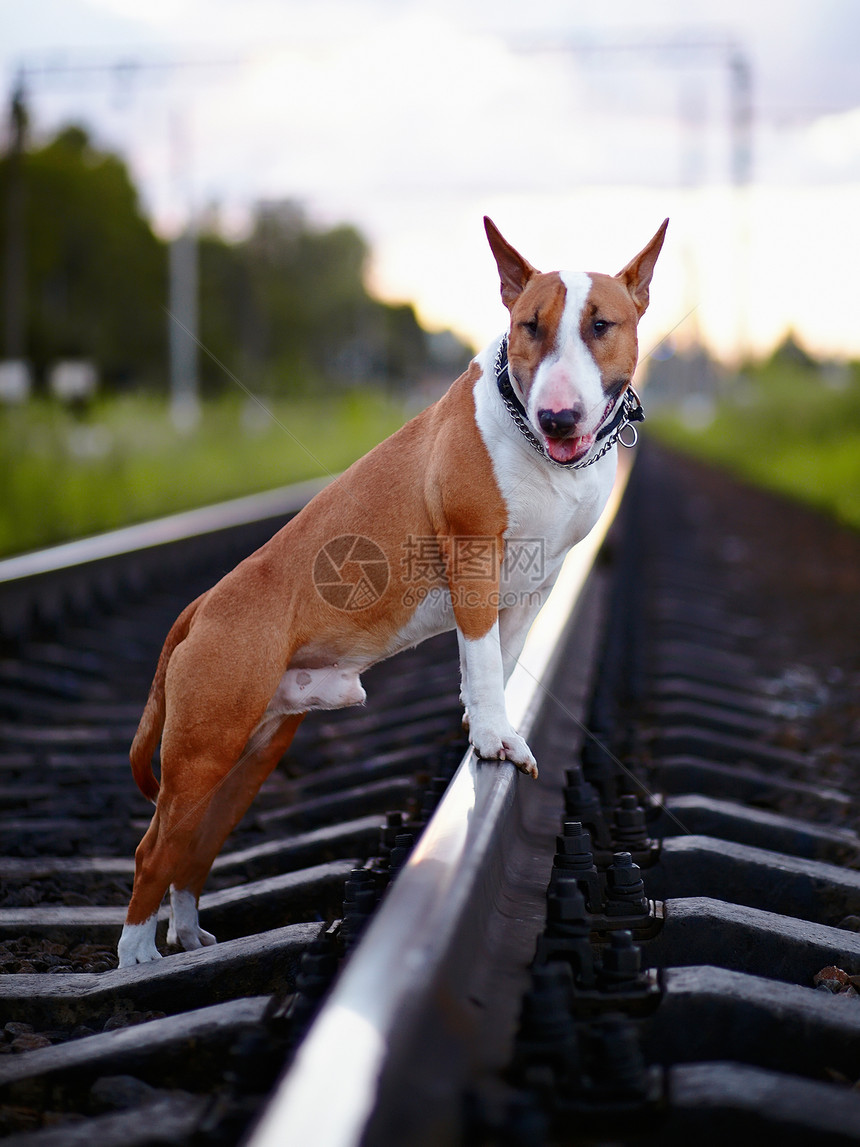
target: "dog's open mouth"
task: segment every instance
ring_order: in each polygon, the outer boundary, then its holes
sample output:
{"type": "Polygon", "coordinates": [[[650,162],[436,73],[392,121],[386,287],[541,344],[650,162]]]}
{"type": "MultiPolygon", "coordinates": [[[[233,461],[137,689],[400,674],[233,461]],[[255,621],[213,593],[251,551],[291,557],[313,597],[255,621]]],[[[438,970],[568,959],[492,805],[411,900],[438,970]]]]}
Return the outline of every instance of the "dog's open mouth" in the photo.
{"type": "MultiPolygon", "coordinates": [[[[593,433],[563,438],[554,438],[544,435],[544,445],[549,456],[558,463],[573,463],[584,457],[596,442],[596,431],[593,433]]],[[[604,423],[609,416],[618,401],[620,391],[610,395],[601,419],[600,426],[604,423]]]]}
{"type": "Polygon", "coordinates": [[[586,455],[595,442],[594,433],[560,439],[544,436],[545,447],[550,457],[555,461],[561,463],[571,463],[579,460],[586,455]]]}

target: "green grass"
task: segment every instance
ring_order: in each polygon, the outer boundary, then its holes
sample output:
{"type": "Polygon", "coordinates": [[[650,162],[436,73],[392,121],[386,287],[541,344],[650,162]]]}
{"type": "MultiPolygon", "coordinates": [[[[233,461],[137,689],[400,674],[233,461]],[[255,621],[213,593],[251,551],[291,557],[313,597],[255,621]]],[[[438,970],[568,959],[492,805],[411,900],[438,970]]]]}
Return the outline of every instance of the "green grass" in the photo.
{"type": "Polygon", "coordinates": [[[698,427],[679,409],[660,408],[648,413],[648,427],[656,438],[684,452],[711,461],[752,482],[801,500],[856,528],[860,528],[860,363],[847,368],[835,387],[832,378],[814,367],[772,362],[750,370],[727,384],[723,397],[716,403],[712,420],[698,427]]]}
{"type": "Polygon", "coordinates": [[[259,407],[233,395],[205,403],[199,427],[184,435],[172,425],[164,399],[140,395],[101,399],[85,416],[76,416],[53,402],[35,400],[21,407],[0,407],[0,554],[9,555],[343,469],[404,422],[406,415],[404,404],[374,392],[362,391],[319,400],[299,400],[269,404],[275,419],[267,417],[259,407]]]}
{"type": "MultiPolygon", "coordinates": [[[[229,395],[205,404],[200,425],[192,434],[182,434],[172,426],[164,399],[141,395],[102,399],[84,416],[76,416],[53,402],[36,400],[22,407],[0,407],[0,556],[13,554],[343,469],[404,422],[405,405],[372,390],[319,399],[300,399],[272,403],[273,419],[240,396],[229,395]]],[[[650,407],[647,431],[675,448],[713,462],[753,482],[812,504],[855,528],[860,528],[860,364],[848,369],[838,390],[814,367],[773,363],[755,368],[727,384],[710,423],[697,429],[678,409],[650,407]]]]}

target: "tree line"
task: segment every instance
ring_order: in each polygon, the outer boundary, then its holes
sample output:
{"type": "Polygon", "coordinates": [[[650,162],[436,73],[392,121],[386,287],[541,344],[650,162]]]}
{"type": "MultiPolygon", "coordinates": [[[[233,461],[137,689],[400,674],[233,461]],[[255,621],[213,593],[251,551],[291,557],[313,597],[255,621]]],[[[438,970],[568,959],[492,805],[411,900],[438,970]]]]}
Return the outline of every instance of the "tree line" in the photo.
{"type": "MultiPolygon", "coordinates": [[[[275,395],[308,392],[321,384],[354,385],[372,381],[398,387],[435,369],[448,375],[466,363],[470,350],[451,335],[431,335],[422,328],[411,305],[386,304],[371,296],[364,283],[369,247],[354,226],[314,227],[295,202],[258,205],[247,238],[232,243],[210,227],[198,235],[199,339],[210,353],[200,356],[200,379],[205,394],[232,385],[215,358],[248,383],[275,395]]],[[[65,127],[45,145],[0,158],[0,266],[9,266],[11,183],[16,179],[18,247],[23,256],[17,282],[3,285],[21,293],[21,346],[40,386],[52,362],[73,357],[94,360],[105,388],[167,388],[168,246],[152,229],[126,165],[119,156],[96,147],[83,127],[65,127]]]]}

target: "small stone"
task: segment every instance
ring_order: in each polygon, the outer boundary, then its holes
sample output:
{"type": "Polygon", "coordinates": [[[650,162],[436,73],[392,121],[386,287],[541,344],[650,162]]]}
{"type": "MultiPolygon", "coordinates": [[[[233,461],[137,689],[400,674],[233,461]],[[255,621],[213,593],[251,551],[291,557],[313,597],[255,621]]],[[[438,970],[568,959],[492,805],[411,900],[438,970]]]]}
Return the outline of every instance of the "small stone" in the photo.
{"type": "Polygon", "coordinates": [[[816,984],[815,990],[829,992],[833,994],[840,994],[843,987],[839,980],[833,979],[820,979],[816,984]]]}
{"type": "Polygon", "coordinates": [[[32,1034],[35,1030],[33,1025],[24,1022],[10,1021],[5,1026],[3,1030],[9,1038],[14,1038],[21,1035],[28,1034],[32,1034]]]}
{"type": "Polygon", "coordinates": [[[842,1073],[830,1067],[825,1067],[824,1070],[827,1078],[832,1082],[842,1085],[851,1085],[851,1080],[842,1073]]]}
{"type": "Polygon", "coordinates": [[[105,1023],[102,1031],[108,1031],[144,1023],[157,1018],[164,1018],[164,1013],[151,1011],[144,1012],[140,1011],[129,1011],[131,1012],[118,1013],[110,1017],[105,1023]]]}
{"type": "Polygon", "coordinates": [[[98,1108],[105,1109],[123,1110],[140,1106],[154,1096],[156,1090],[140,1079],[130,1075],[103,1076],[95,1081],[90,1090],[90,1096],[98,1108]]]}
{"type": "Polygon", "coordinates": [[[14,1053],[21,1053],[51,1046],[51,1041],[45,1035],[35,1033],[21,1035],[12,1041],[11,1047],[14,1053]]]}
{"type": "Polygon", "coordinates": [[[816,973],[813,978],[813,982],[817,987],[821,981],[837,981],[842,985],[846,985],[850,984],[850,977],[845,971],[835,966],[829,966],[816,973]]]}
{"type": "Polygon", "coordinates": [[[104,945],[92,944],[79,944],[72,949],[69,954],[72,958],[84,960],[106,954],[109,950],[104,945]]]}
{"type": "Polygon", "coordinates": [[[132,1022],[129,1018],[127,1014],[117,1014],[108,1018],[105,1023],[102,1030],[106,1032],[120,1029],[131,1025],[132,1022]]]}

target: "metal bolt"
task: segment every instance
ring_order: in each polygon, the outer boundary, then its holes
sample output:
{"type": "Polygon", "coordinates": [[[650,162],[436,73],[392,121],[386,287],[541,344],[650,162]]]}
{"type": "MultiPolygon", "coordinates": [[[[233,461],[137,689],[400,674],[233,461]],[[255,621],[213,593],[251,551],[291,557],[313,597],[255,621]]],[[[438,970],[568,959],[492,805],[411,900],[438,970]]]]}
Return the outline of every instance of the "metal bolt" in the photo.
{"type": "Polygon", "coordinates": [[[380,828],[380,853],[383,857],[388,856],[395,843],[396,837],[402,830],[404,817],[402,811],[388,811],[386,814],[386,820],[385,825],[380,828]]]}
{"type": "Polygon", "coordinates": [[[642,1096],[647,1090],[648,1080],[637,1029],[626,1016],[611,1014],[593,1023],[589,1032],[592,1057],[592,1077],[599,1090],[621,1096],[642,1096]]]}
{"type": "Polygon", "coordinates": [[[602,987],[607,990],[626,986],[637,980],[641,969],[641,949],[633,940],[632,933],[626,929],[611,933],[610,945],[604,952],[600,978],[602,987]]]}
{"type": "Polygon", "coordinates": [[[626,794],[621,797],[615,812],[612,834],[614,843],[625,846],[632,850],[642,850],[647,849],[650,843],[645,822],[645,813],[639,804],[636,796],[632,794],[626,794]]]}
{"type": "Polygon", "coordinates": [[[364,868],[357,868],[352,870],[345,884],[345,901],[349,901],[359,889],[371,886],[375,886],[376,879],[374,874],[371,870],[364,868]]]}
{"type": "Polygon", "coordinates": [[[585,780],[581,766],[575,766],[565,770],[565,801],[566,807],[573,806],[581,807],[590,811],[593,808],[601,809],[595,788],[585,780]]]}
{"type": "Polygon", "coordinates": [[[564,823],[563,834],[556,837],[557,850],[554,857],[550,891],[554,890],[557,881],[574,875],[590,911],[599,911],[602,900],[602,884],[591,850],[591,838],[580,822],[568,821],[564,823]]]}
{"type": "Polygon", "coordinates": [[[431,780],[429,786],[424,792],[421,799],[420,814],[422,820],[429,820],[439,803],[449,783],[449,778],[434,776],[431,780]]]}
{"type": "Polygon", "coordinates": [[[560,868],[572,870],[590,870],[594,862],[591,847],[591,838],[590,834],[579,821],[566,821],[563,826],[563,834],[556,836],[556,850],[554,865],[560,868]]]}
{"type": "Polygon", "coordinates": [[[532,1038],[557,1038],[559,1033],[566,1034],[572,1026],[572,973],[569,965],[564,962],[555,961],[535,966],[532,973],[532,986],[524,997],[521,1021],[521,1030],[532,1038]]]}
{"type": "Polygon", "coordinates": [[[302,955],[296,979],[296,989],[306,996],[317,998],[326,990],[337,968],[337,958],[329,940],[315,940],[306,948],[302,955]]]}
{"type": "Polygon", "coordinates": [[[277,1035],[283,1022],[288,1021],[288,1042],[292,1045],[300,1039],[316,1011],[320,1001],[334,979],[338,962],[331,936],[314,940],[303,952],[296,978],[296,992],[290,1001],[286,1012],[275,1011],[270,1018],[270,1029],[277,1035]]]}
{"type": "Polygon", "coordinates": [[[559,874],[553,883],[547,897],[548,907],[546,932],[550,936],[573,937],[586,936],[590,934],[590,920],[583,895],[575,878],[559,874]]]}
{"type": "Polygon", "coordinates": [[[578,1038],[572,1010],[572,970],[567,963],[555,961],[533,967],[532,983],[523,1000],[512,1068],[517,1084],[541,1080],[544,1084],[561,1083],[578,1076],[579,1060],[578,1038]]]}
{"type": "Polygon", "coordinates": [[[343,918],[341,932],[345,951],[349,951],[354,945],[367,923],[377,904],[378,894],[375,874],[368,869],[354,869],[346,882],[343,909],[343,918]]]}
{"type": "Polygon", "coordinates": [[[392,877],[403,867],[412,849],[414,842],[414,836],[410,833],[402,833],[395,836],[394,846],[391,850],[389,857],[389,872],[392,877]]]}
{"type": "Polygon", "coordinates": [[[630,852],[619,852],[614,855],[613,863],[606,871],[607,882],[606,887],[606,912],[611,915],[634,914],[646,914],[649,909],[644,894],[644,884],[639,866],[634,863],[630,852]]]}
{"type": "Polygon", "coordinates": [[[639,866],[633,862],[631,852],[618,852],[614,854],[613,863],[607,871],[610,883],[617,888],[626,890],[638,884],[643,884],[641,879],[639,866]]]}
{"type": "Polygon", "coordinates": [[[609,847],[609,837],[596,789],[585,780],[581,767],[575,766],[565,771],[566,783],[564,794],[566,817],[573,821],[579,821],[591,831],[592,838],[599,847],[609,847]]]}
{"type": "Polygon", "coordinates": [[[597,740],[588,739],[583,745],[581,755],[583,773],[586,779],[598,789],[601,801],[607,804],[614,803],[619,772],[610,752],[603,746],[609,742],[612,736],[611,732],[597,729],[592,723],[591,729],[597,740]]]}

